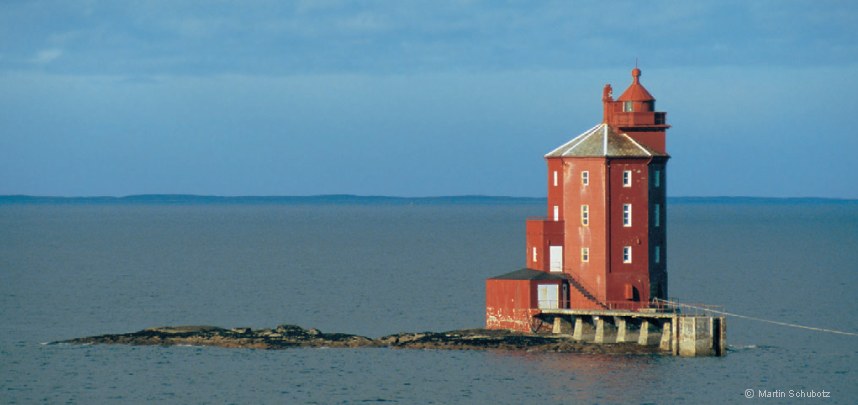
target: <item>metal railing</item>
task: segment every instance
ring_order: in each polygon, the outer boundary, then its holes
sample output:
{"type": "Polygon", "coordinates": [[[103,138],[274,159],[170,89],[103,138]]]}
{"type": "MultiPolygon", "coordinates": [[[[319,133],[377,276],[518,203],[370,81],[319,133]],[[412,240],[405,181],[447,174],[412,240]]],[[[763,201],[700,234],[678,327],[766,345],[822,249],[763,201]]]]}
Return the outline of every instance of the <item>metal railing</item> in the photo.
{"type": "Polygon", "coordinates": [[[666,121],[666,113],[662,112],[625,112],[627,113],[614,115],[611,120],[614,124],[622,126],[623,125],[664,125],[666,121]]]}
{"type": "Polygon", "coordinates": [[[556,309],[561,308],[560,305],[560,301],[558,300],[538,300],[538,308],[541,309],[556,309]]]}
{"type": "Polygon", "coordinates": [[[562,223],[565,221],[564,220],[557,218],[559,219],[555,221],[553,215],[552,217],[544,216],[528,216],[530,217],[526,217],[526,221],[542,222],[555,223],[562,223]]]}
{"type": "Polygon", "coordinates": [[[713,312],[723,312],[725,308],[721,305],[717,305],[693,303],[682,303],[675,300],[667,300],[656,298],[652,302],[653,305],[657,305],[660,307],[665,308],[665,312],[681,313],[685,315],[702,316],[709,315],[713,312]]]}
{"type": "MultiPolygon", "coordinates": [[[[680,303],[674,300],[667,300],[656,298],[649,302],[631,301],[608,301],[599,303],[609,310],[622,311],[652,311],[660,313],[665,313],[680,314],[694,316],[706,316],[712,313],[723,313],[725,308],[721,305],[699,304],[680,303]]],[[[566,300],[537,300],[538,309],[562,309],[568,307],[566,300]]]]}
{"type": "MultiPolygon", "coordinates": [[[[593,292],[597,290],[587,282],[586,282],[570,273],[565,273],[567,278],[569,279],[570,283],[576,283],[582,288],[589,294],[594,297],[594,301],[596,296],[593,296],[593,292]]],[[[577,287],[569,285],[572,289],[577,287]]],[[[597,302],[600,303],[602,302],[597,302]]]]}
{"type": "Polygon", "coordinates": [[[643,309],[652,308],[651,303],[649,303],[638,301],[607,301],[601,303],[606,306],[608,310],[616,310],[637,311],[643,309]]]}

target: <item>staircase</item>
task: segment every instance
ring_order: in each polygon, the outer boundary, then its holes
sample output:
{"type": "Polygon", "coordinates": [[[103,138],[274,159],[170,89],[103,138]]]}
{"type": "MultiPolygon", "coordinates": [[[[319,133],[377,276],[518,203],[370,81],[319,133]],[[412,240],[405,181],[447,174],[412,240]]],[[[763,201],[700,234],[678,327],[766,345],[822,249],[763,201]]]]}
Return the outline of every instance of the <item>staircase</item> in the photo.
{"type": "Polygon", "coordinates": [[[583,309],[609,309],[608,306],[598,301],[598,299],[594,296],[582,285],[570,275],[566,273],[566,278],[572,288],[570,291],[570,301],[573,306],[581,306],[582,304],[588,308],[582,308],[583,309]],[[574,300],[575,294],[584,300],[574,300]]]}

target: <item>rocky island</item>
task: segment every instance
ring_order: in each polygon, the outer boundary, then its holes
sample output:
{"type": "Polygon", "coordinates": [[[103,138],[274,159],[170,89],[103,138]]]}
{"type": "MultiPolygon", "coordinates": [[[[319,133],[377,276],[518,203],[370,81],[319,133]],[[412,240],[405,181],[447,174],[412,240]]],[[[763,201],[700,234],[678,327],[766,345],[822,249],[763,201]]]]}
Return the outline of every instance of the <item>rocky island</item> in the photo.
{"type": "Polygon", "coordinates": [[[374,339],[357,335],[338,333],[324,333],[315,328],[307,329],[293,325],[281,325],[271,329],[233,328],[229,329],[210,326],[184,326],[148,328],[137,332],[86,337],[56,342],[70,344],[111,344],[171,346],[182,345],[259,349],[318,348],[375,348],[465,350],[493,350],[604,354],[652,354],[661,353],[656,346],[640,346],[634,343],[595,344],[575,340],[567,336],[533,334],[503,330],[469,329],[442,332],[400,333],[374,339]]]}

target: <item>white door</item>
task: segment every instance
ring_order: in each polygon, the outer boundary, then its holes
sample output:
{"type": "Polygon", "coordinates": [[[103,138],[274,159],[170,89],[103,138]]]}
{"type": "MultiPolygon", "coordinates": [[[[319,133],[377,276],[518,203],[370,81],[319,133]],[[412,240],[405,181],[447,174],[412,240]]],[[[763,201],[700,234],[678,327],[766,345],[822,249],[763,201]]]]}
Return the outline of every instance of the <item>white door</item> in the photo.
{"type": "Polygon", "coordinates": [[[552,272],[562,272],[563,264],[563,246],[550,246],[549,256],[550,270],[552,272]]]}
{"type": "Polygon", "coordinates": [[[559,307],[559,290],[558,285],[538,285],[538,308],[543,309],[554,309],[559,307]]]}

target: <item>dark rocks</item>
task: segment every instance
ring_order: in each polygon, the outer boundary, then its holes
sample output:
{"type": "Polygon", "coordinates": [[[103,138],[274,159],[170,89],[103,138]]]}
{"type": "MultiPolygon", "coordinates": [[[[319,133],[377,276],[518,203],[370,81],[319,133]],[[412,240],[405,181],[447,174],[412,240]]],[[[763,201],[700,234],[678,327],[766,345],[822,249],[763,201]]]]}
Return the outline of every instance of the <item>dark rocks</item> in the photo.
{"type": "Polygon", "coordinates": [[[539,352],[598,353],[607,354],[645,354],[658,352],[656,348],[629,343],[615,344],[595,344],[576,341],[569,338],[550,335],[527,334],[501,330],[471,329],[439,333],[431,332],[394,334],[375,339],[354,335],[338,333],[324,333],[315,328],[305,329],[295,325],[280,325],[273,329],[253,329],[244,327],[228,329],[209,326],[185,326],[149,328],[135,333],[104,335],[74,339],[55,343],[94,344],[160,345],[164,346],[183,345],[211,346],[237,348],[278,349],[297,347],[324,347],[339,348],[384,347],[398,349],[500,350],[539,352]]]}

